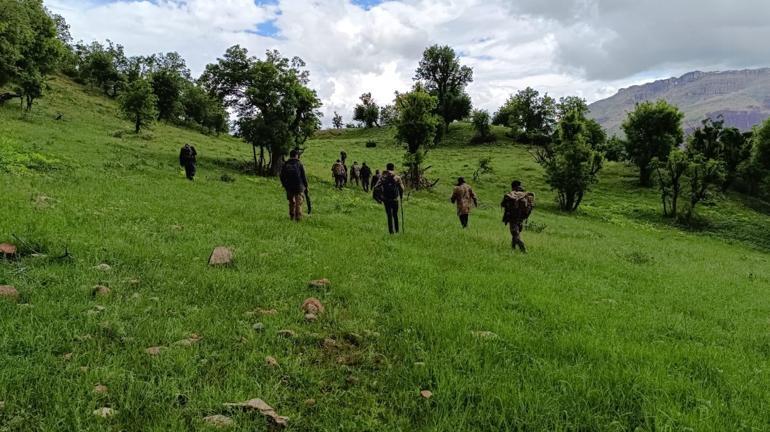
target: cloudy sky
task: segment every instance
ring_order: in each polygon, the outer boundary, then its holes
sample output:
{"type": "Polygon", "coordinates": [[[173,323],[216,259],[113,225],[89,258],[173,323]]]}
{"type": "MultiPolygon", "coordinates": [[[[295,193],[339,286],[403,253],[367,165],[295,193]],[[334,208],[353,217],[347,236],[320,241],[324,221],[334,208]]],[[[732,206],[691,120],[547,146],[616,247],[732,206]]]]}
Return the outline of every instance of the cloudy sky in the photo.
{"type": "Polygon", "coordinates": [[[176,51],[183,54],[196,77],[208,63],[213,62],[230,46],[240,44],[259,57],[268,49],[278,49],[286,56],[300,56],[309,64],[312,84],[324,102],[327,123],[333,111],[339,111],[348,122],[359,94],[370,91],[380,104],[391,102],[395,90],[407,90],[424,47],[434,44],[449,44],[460,54],[463,63],[474,68],[474,83],[468,87],[475,106],[493,111],[512,93],[529,85],[554,96],[579,95],[591,101],[610,96],[620,88],[691,71],[770,66],[764,41],[770,40],[770,0],[304,0],[46,0],[47,7],[67,18],[75,40],[110,40],[124,45],[129,55],[176,51]]]}

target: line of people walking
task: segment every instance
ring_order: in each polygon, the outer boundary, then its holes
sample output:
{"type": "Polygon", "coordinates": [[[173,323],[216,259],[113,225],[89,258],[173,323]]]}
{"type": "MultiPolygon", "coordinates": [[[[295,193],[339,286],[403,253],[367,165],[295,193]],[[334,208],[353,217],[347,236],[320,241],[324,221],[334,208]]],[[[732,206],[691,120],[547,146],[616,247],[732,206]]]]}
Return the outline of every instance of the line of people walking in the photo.
{"type": "MultiPolygon", "coordinates": [[[[405,189],[402,179],[395,171],[395,165],[389,162],[382,173],[378,170],[372,175],[371,169],[365,162],[360,166],[354,161],[349,174],[346,163],[347,155],[343,150],[331,169],[336,189],[343,189],[350,179],[351,184],[362,187],[365,192],[372,191],[373,197],[377,202],[383,204],[386,213],[389,233],[396,234],[403,230],[403,196],[405,189]]],[[[526,247],[520,236],[525,222],[529,217],[534,207],[534,194],[525,191],[520,181],[516,180],[511,183],[511,191],[505,194],[500,205],[504,209],[503,223],[509,226],[512,239],[511,244],[513,249],[519,248],[522,253],[526,253],[526,247]]],[[[307,197],[308,186],[304,168],[299,160],[300,152],[295,149],[291,153],[288,161],[281,172],[281,181],[286,191],[289,204],[289,213],[292,220],[299,221],[302,216],[303,197],[307,197]]],[[[464,177],[459,177],[449,201],[456,205],[457,213],[462,229],[469,227],[469,218],[473,207],[478,207],[478,198],[470,185],[466,182],[464,177]]]]}

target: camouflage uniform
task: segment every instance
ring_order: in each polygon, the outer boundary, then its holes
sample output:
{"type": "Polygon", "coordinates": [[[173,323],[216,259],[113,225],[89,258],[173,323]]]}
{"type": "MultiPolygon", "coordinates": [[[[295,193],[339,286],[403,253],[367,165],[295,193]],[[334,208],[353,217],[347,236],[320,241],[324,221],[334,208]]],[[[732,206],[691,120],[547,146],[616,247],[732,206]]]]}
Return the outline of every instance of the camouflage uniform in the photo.
{"type": "Polygon", "coordinates": [[[451,198],[451,202],[455,203],[457,207],[457,213],[463,227],[467,227],[469,214],[470,214],[472,205],[476,204],[477,198],[470,185],[464,183],[455,187],[451,198]]]}

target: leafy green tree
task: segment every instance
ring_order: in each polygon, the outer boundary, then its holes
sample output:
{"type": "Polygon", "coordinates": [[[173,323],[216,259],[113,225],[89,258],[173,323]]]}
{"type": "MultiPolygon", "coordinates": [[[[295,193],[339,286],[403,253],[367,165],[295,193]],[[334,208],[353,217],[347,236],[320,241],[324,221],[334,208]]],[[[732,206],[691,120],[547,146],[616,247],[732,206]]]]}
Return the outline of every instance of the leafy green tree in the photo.
{"type": "Polygon", "coordinates": [[[380,108],[380,124],[385,127],[390,126],[394,123],[397,117],[397,113],[394,105],[390,104],[391,105],[385,105],[380,108]]]}
{"type": "Polygon", "coordinates": [[[539,92],[529,87],[511,96],[493,117],[493,124],[510,127],[512,136],[516,139],[527,143],[543,145],[548,143],[554,131],[558,111],[556,101],[546,94],[541,97],[539,92]]]}
{"type": "Polygon", "coordinates": [[[626,135],[626,152],[628,157],[639,169],[639,181],[642,186],[651,186],[652,174],[651,162],[655,158],[664,162],[673,148],[681,144],[684,136],[682,125],[683,114],[675,107],[662,100],[655,102],[644,102],[637,105],[635,110],[629,114],[622,127],[626,135]]]}
{"type": "Polygon", "coordinates": [[[472,140],[475,143],[487,143],[495,140],[495,136],[492,133],[490,121],[490,116],[488,112],[484,110],[474,110],[472,116],[472,123],[475,134],[472,140]]]}
{"type": "Polygon", "coordinates": [[[473,72],[471,68],[460,64],[459,59],[454,50],[448,46],[433,45],[425,50],[417,68],[414,79],[426,90],[437,99],[436,113],[442,118],[445,132],[451,122],[465,118],[470,114],[471,106],[470,98],[465,91],[466,86],[473,81],[473,72]]]}
{"type": "Polygon", "coordinates": [[[233,46],[214,64],[208,65],[201,81],[206,88],[227,106],[235,110],[238,117],[236,123],[239,135],[254,148],[255,167],[263,173],[265,148],[270,153],[268,172],[275,176],[280,172],[285,157],[292,147],[301,145],[320,127],[321,103],[315,91],[309,88],[309,76],[303,61],[296,57],[291,60],[282,57],[278,51],[268,51],[264,60],[249,56],[247,50],[238,46],[233,46]],[[256,147],[260,147],[260,157],[257,161],[256,147]]]}
{"type": "Polygon", "coordinates": [[[736,128],[724,128],[724,121],[721,116],[714,120],[708,118],[702,121],[702,125],[693,132],[688,141],[688,147],[691,151],[698,152],[706,158],[724,162],[725,180],[722,189],[727,190],[734,182],[738,175],[738,167],[746,160],[751,157],[751,147],[748,139],[750,135],[744,134],[736,128]]]}
{"type": "Polygon", "coordinates": [[[689,155],[688,175],[690,188],[689,193],[690,201],[686,216],[687,222],[691,221],[695,211],[696,205],[707,198],[713,186],[721,185],[724,181],[725,174],[723,161],[708,158],[700,152],[695,151],[689,155]]]}
{"type": "Polygon", "coordinates": [[[678,214],[678,201],[682,191],[682,179],[688,171],[690,167],[690,161],[687,154],[682,149],[674,148],[670,153],[665,161],[662,161],[657,158],[653,158],[651,165],[658,175],[662,203],[664,216],[676,218],[678,214]]]}
{"type": "Polygon", "coordinates": [[[397,95],[395,104],[398,115],[395,122],[396,130],[396,140],[404,145],[406,149],[405,161],[409,169],[407,177],[410,184],[413,188],[420,189],[422,182],[422,174],[421,167],[428,149],[433,142],[437,127],[440,123],[440,118],[434,113],[438,102],[438,98],[430,94],[418,84],[411,92],[397,95]]]}
{"type": "Polygon", "coordinates": [[[155,72],[151,76],[151,80],[153,91],[157,99],[157,107],[158,119],[173,122],[178,119],[182,111],[182,93],[184,87],[187,83],[181,76],[170,70],[163,69],[155,72]]]}
{"type": "Polygon", "coordinates": [[[361,103],[356,105],[354,111],[353,119],[363,124],[367,128],[371,128],[378,125],[380,111],[371,94],[372,93],[365,93],[360,96],[361,103]]]}
{"type": "Polygon", "coordinates": [[[582,116],[587,118],[590,111],[587,104],[586,99],[574,96],[561,97],[556,107],[557,112],[557,116],[559,119],[563,118],[568,114],[574,111],[576,111],[582,116]]]}
{"type": "Polygon", "coordinates": [[[597,180],[597,174],[601,170],[603,161],[601,153],[593,149],[589,143],[589,134],[586,128],[586,120],[578,109],[568,113],[559,121],[555,138],[552,142],[538,150],[535,157],[538,163],[544,167],[546,180],[553,190],[557,190],[559,206],[562,210],[571,212],[577,210],[583,199],[584,195],[597,180]]]}
{"type": "Polygon", "coordinates": [[[31,109],[33,101],[42,96],[43,84],[46,76],[55,70],[64,51],[64,46],[57,38],[56,23],[44,6],[42,0],[0,0],[0,87],[9,83],[15,84],[16,90],[24,97],[27,111],[31,109]]]}
{"type": "Polygon", "coordinates": [[[128,85],[126,89],[119,97],[119,104],[123,113],[127,119],[133,122],[135,129],[135,133],[139,133],[142,127],[151,123],[156,117],[157,113],[156,109],[157,99],[153,92],[151,84],[147,79],[138,79],[128,85]]]}
{"type": "Polygon", "coordinates": [[[75,50],[79,58],[78,62],[79,80],[81,82],[100,89],[106,95],[110,97],[116,97],[128,79],[119,68],[126,60],[123,51],[123,47],[119,45],[115,45],[108,40],[106,46],[98,42],[94,42],[89,45],[77,44],[75,50]]]}
{"type": "Polygon", "coordinates": [[[606,141],[603,147],[598,149],[605,154],[605,159],[609,161],[618,162],[622,161],[626,159],[625,151],[626,147],[625,141],[620,138],[616,136],[612,136],[611,138],[606,141]]]}
{"type": "Polygon", "coordinates": [[[341,129],[343,126],[343,119],[341,115],[340,115],[335,111],[333,116],[332,123],[335,129],[341,129]]]}

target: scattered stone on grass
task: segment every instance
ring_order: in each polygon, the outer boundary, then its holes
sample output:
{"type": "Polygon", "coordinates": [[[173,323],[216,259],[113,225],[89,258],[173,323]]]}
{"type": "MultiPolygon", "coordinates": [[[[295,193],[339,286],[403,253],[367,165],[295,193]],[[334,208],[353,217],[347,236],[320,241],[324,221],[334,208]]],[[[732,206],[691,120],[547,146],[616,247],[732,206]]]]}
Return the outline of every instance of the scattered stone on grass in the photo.
{"type": "Polygon", "coordinates": [[[268,316],[274,316],[278,314],[278,311],[275,309],[257,309],[257,311],[256,311],[259,315],[268,316]]]}
{"type": "Polygon", "coordinates": [[[127,281],[129,285],[138,285],[141,283],[141,279],[137,278],[132,278],[127,281]]]}
{"type": "Polygon", "coordinates": [[[71,352],[70,352],[63,354],[62,357],[63,360],[67,361],[71,360],[74,354],[71,352]]]}
{"type": "Polygon", "coordinates": [[[92,290],[92,295],[94,296],[98,296],[102,297],[107,296],[111,293],[111,289],[108,287],[100,285],[96,285],[92,290]]]}
{"type": "Polygon", "coordinates": [[[316,314],[312,313],[308,313],[306,314],[305,315],[305,320],[309,322],[313,322],[317,321],[318,318],[316,314]]]}
{"type": "Polygon", "coordinates": [[[208,416],[203,419],[204,422],[216,428],[226,428],[234,426],[235,424],[234,420],[229,417],[222,415],[211,415],[213,416],[208,416]]]}
{"type": "Polygon", "coordinates": [[[327,279],[325,278],[321,278],[323,279],[314,280],[309,282],[309,286],[313,288],[320,289],[327,288],[331,286],[331,282],[327,279]]]}
{"type": "Polygon", "coordinates": [[[291,330],[285,329],[277,332],[277,335],[281,337],[288,338],[294,338],[297,336],[295,332],[291,330]]]}
{"type": "Polygon", "coordinates": [[[267,356],[265,359],[267,366],[272,367],[278,367],[279,365],[278,361],[272,356],[267,356]]]}
{"type": "Polygon", "coordinates": [[[476,337],[482,339],[495,339],[499,336],[495,333],[490,331],[473,331],[470,333],[476,337]]]}
{"type": "Polygon", "coordinates": [[[192,333],[189,337],[175,342],[175,345],[184,346],[191,346],[196,344],[202,340],[202,337],[196,333],[192,333]]]}
{"type": "Polygon", "coordinates": [[[302,305],[301,308],[305,313],[310,314],[314,314],[316,315],[324,313],[324,307],[322,303],[316,298],[311,297],[305,300],[302,305]]]}
{"type": "Polygon", "coordinates": [[[311,398],[304,401],[305,406],[310,407],[312,407],[316,405],[316,400],[311,398]]]}
{"type": "Polygon", "coordinates": [[[6,299],[10,300],[14,302],[18,301],[19,297],[19,293],[15,287],[7,285],[0,285],[0,299],[6,299]]]}
{"type": "Polygon", "coordinates": [[[114,416],[117,412],[118,411],[112,409],[112,408],[107,407],[103,407],[93,411],[93,415],[104,418],[108,418],[114,416]]]}
{"type": "Polygon", "coordinates": [[[256,411],[267,418],[269,423],[274,426],[284,427],[288,425],[288,417],[278,415],[272,407],[260,399],[252,399],[247,401],[238,403],[225,403],[224,406],[230,408],[237,408],[246,411],[256,411]]]}
{"type": "Polygon", "coordinates": [[[111,266],[110,265],[105,263],[102,263],[94,267],[94,269],[101,271],[107,272],[111,270],[111,266]]]}
{"type": "Polygon", "coordinates": [[[430,399],[433,395],[433,393],[431,391],[427,390],[423,390],[420,392],[420,396],[425,399],[430,399]]]}
{"type": "Polygon", "coordinates": [[[15,245],[8,243],[4,243],[0,244],[0,254],[4,258],[11,259],[16,257],[17,252],[17,248],[15,245]]]}
{"type": "Polygon", "coordinates": [[[322,343],[322,347],[327,350],[332,350],[337,348],[338,346],[337,342],[333,339],[329,338],[325,338],[322,343]]]}
{"type": "Polygon", "coordinates": [[[426,365],[426,363],[424,362],[416,362],[415,361],[414,366],[419,367],[425,367],[426,365]]]}
{"type": "Polygon", "coordinates": [[[107,394],[108,392],[108,387],[104,385],[100,384],[98,384],[93,388],[94,393],[99,394],[107,394]]]}
{"type": "Polygon", "coordinates": [[[89,369],[87,366],[82,366],[80,367],[79,368],[80,372],[83,373],[87,373],[89,369]]]}
{"type": "Polygon", "coordinates": [[[165,347],[159,346],[156,346],[145,349],[145,351],[148,355],[155,356],[159,355],[164,348],[165,347]]]}
{"type": "Polygon", "coordinates": [[[223,246],[219,246],[214,249],[211,254],[209,260],[209,265],[214,266],[223,266],[230,265],[233,260],[233,253],[231,249],[223,246]]]}
{"type": "Polygon", "coordinates": [[[252,327],[254,331],[259,332],[263,332],[265,328],[265,326],[263,323],[259,322],[256,322],[252,327]]]}
{"type": "Polygon", "coordinates": [[[344,335],[344,339],[349,343],[356,346],[360,346],[363,342],[363,337],[357,333],[349,332],[344,335]]]}

